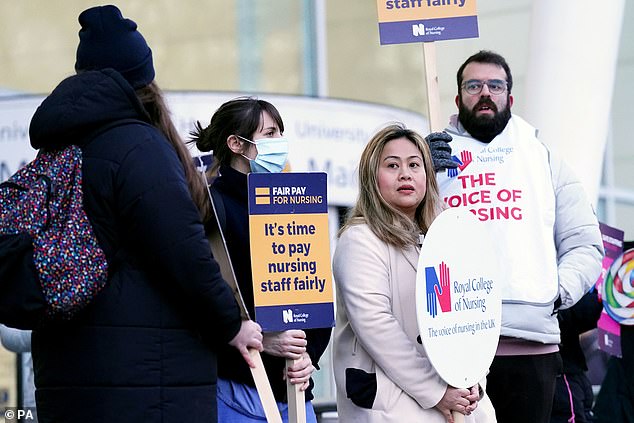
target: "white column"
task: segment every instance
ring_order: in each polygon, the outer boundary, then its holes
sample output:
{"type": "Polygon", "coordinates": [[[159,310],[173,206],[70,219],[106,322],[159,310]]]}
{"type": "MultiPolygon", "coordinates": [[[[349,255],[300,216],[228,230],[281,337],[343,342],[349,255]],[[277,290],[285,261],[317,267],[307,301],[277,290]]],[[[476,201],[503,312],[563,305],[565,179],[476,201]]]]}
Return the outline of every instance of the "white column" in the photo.
{"type": "Polygon", "coordinates": [[[317,93],[320,98],[328,97],[329,92],[328,81],[327,30],[326,0],[314,0],[316,41],[317,59],[317,93]]]}
{"type": "Polygon", "coordinates": [[[603,154],[608,134],[610,113],[625,0],[534,0],[533,4],[525,98],[526,106],[524,117],[540,130],[540,139],[563,155],[583,184],[591,201],[597,205],[603,154]]]}

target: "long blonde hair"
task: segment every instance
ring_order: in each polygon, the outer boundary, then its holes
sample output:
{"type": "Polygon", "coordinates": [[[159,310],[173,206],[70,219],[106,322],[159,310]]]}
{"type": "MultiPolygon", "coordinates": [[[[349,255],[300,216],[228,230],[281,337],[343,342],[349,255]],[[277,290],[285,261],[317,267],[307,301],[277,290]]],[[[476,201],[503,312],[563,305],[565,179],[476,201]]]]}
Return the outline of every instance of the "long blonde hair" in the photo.
{"type": "Polygon", "coordinates": [[[362,223],[367,224],[378,238],[387,243],[400,247],[412,246],[419,244],[419,233],[426,234],[429,227],[434,219],[443,209],[443,205],[439,195],[431,154],[426,142],[418,133],[405,127],[403,123],[394,123],[386,126],[377,132],[367,144],[360,159],[358,176],[359,182],[359,194],[357,202],[350,212],[345,223],[338,234],[343,233],[349,226],[362,223]],[[388,142],[403,137],[412,142],[421,151],[426,177],[426,194],[423,200],[416,209],[414,221],[405,214],[388,203],[380,194],[377,176],[382,152],[388,142]]]}

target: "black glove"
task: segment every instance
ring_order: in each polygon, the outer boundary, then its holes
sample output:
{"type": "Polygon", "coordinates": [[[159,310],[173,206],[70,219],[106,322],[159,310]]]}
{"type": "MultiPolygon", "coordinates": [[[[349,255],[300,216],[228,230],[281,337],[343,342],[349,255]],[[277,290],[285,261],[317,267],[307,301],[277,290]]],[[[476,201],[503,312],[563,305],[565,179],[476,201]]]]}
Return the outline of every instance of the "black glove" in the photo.
{"type": "Polygon", "coordinates": [[[448,133],[444,132],[433,132],[426,136],[425,139],[430,149],[435,171],[438,172],[446,169],[458,167],[458,163],[453,160],[451,156],[451,147],[448,143],[453,139],[448,133]]]}

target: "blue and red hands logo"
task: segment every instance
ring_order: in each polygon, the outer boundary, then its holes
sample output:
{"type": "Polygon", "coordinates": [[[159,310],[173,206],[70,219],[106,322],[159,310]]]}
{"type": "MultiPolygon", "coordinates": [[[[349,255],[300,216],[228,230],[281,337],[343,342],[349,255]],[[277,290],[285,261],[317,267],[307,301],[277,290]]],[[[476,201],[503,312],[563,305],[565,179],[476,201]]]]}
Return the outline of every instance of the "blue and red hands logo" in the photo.
{"type": "Polygon", "coordinates": [[[425,269],[426,289],[427,311],[434,319],[438,313],[438,304],[443,313],[450,312],[451,310],[450,276],[448,266],[443,262],[440,263],[439,268],[440,280],[434,267],[426,267],[425,269]]]}
{"type": "Polygon", "coordinates": [[[452,160],[459,164],[458,168],[451,168],[447,170],[448,176],[452,178],[457,176],[459,172],[462,172],[472,161],[472,152],[464,150],[460,153],[461,157],[459,158],[455,155],[452,156],[452,160]]]}

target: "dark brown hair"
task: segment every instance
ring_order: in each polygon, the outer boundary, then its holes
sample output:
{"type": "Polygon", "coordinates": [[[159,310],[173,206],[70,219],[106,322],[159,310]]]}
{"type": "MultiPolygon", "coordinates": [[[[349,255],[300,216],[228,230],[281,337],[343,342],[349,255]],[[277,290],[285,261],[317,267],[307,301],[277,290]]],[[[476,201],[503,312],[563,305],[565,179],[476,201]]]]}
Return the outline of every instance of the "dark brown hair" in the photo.
{"type": "Polygon", "coordinates": [[[468,58],[460,67],[457,72],[457,83],[458,93],[460,93],[463,80],[463,71],[468,64],[474,62],[492,64],[499,66],[504,70],[506,74],[507,90],[509,94],[512,92],[513,80],[510,68],[504,57],[494,52],[485,50],[481,50],[468,58]]]}
{"type": "Polygon", "coordinates": [[[233,154],[227,144],[227,140],[232,134],[249,139],[258,129],[261,124],[263,112],[267,112],[278,126],[282,134],[284,130],[284,125],[280,114],[276,108],[269,102],[252,97],[238,97],[222,104],[213,115],[208,126],[203,128],[200,122],[196,122],[195,130],[191,132],[191,139],[187,142],[194,143],[199,150],[204,152],[213,151],[214,164],[209,173],[214,175],[220,165],[229,166],[233,154]]]}
{"type": "Polygon", "coordinates": [[[157,84],[154,81],[146,86],[136,90],[136,94],[151,118],[151,123],[157,127],[166,137],[176,152],[180,161],[183,166],[187,183],[193,200],[199,211],[202,220],[205,222],[210,215],[210,204],[204,181],[200,174],[196,169],[191,155],[189,151],[172,122],[169,111],[165,103],[163,95],[157,84]]]}

